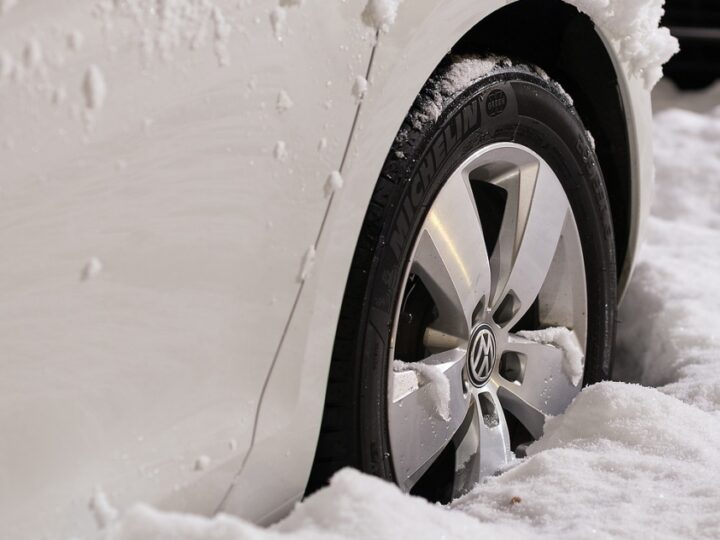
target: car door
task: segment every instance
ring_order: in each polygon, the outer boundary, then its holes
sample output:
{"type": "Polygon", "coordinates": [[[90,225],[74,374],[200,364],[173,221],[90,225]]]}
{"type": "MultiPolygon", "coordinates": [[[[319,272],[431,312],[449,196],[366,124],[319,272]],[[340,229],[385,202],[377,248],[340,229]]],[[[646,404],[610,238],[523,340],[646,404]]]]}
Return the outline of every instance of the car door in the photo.
{"type": "MultiPolygon", "coordinates": [[[[87,531],[95,527],[88,505],[102,508],[104,498],[120,509],[139,499],[177,510],[214,512],[249,448],[260,393],[297,294],[304,265],[322,223],[328,200],[323,188],[330,172],[339,167],[358,103],[351,90],[355,77],[366,72],[374,34],[361,23],[362,2],[229,1],[26,1],[3,3],[0,18],[0,517],[5,534],[16,538],[87,531]]],[[[95,512],[101,525],[108,513],[95,512]]]]}

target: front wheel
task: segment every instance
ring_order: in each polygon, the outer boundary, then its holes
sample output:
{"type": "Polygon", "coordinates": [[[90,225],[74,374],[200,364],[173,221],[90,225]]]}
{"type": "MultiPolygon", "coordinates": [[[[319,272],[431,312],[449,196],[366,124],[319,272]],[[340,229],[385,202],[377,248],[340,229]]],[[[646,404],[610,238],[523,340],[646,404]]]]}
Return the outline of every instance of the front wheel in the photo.
{"type": "Polygon", "coordinates": [[[461,57],[443,66],[422,92],[403,125],[388,156],[365,219],[343,303],[334,351],[321,433],[309,488],[316,488],[341,466],[352,466],[395,482],[404,490],[443,503],[467,491],[483,476],[495,474],[542,433],[545,417],[562,413],[583,385],[609,377],[615,319],[616,275],[611,213],[600,169],[583,124],[559,86],[529,67],[513,67],[508,61],[488,73],[487,60],[461,57]],[[461,74],[470,84],[458,87],[461,74]]]}

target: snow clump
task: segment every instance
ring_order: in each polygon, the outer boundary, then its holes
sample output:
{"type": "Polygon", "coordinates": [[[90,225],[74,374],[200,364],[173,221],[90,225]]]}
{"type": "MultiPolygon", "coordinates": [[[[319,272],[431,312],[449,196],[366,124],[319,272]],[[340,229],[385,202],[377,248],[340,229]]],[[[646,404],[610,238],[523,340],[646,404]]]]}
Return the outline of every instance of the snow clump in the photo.
{"type": "Polygon", "coordinates": [[[332,171],[328,177],[325,186],[325,195],[328,197],[334,193],[342,188],[344,182],[340,172],[338,171],[332,171]]]}
{"type": "Polygon", "coordinates": [[[398,360],[393,360],[393,372],[400,372],[413,371],[422,379],[416,382],[419,384],[428,384],[430,393],[437,412],[442,419],[446,421],[450,421],[450,412],[449,408],[450,398],[450,382],[441,367],[421,362],[413,362],[409,363],[398,360]]]}
{"type": "Polygon", "coordinates": [[[535,342],[556,347],[563,351],[563,362],[562,366],[563,372],[576,387],[579,384],[582,378],[584,370],[584,355],[576,336],[572,331],[564,327],[552,327],[539,330],[529,331],[520,331],[516,334],[522,338],[535,342]]]}
{"type": "Polygon", "coordinates": [[[662,67],[679,49],[678,41],[670,33],[669,29],[659,26],[664,11],[663,7],[665,0],[565,0],[586,14],[616,43],[622,60],[628,63],[630,74],[642,78],[648,91],[662,78],[662,67]]]}
{"type": "Polygon", "coordinates": [[[387,32],[394,23],[396,19],[399,6],[402,0],[368,0],[361,16],[364,23],[378,31],[382,31],[387,32]]]}
{"type": "Polygon", "coordinates": [[[352,89],[352,93],[357,101],[362,101],[368,89],[368,82],[366,78],[362,76],[358,75],[355,79],[352,89]]]}

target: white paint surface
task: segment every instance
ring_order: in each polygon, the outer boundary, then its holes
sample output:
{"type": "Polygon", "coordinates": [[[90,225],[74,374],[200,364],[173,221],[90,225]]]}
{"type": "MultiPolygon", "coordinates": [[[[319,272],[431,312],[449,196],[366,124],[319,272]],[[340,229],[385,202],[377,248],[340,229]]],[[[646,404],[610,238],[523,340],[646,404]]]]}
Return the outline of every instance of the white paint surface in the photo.
{"type": "Polygon", "coordinates": [[[323,191],[328,172],[339,167],[357,105],[344,86],[325,87],[327,79],[349,80],[366,71],[373,35],[360,22],[358,5],[309,3],[291,8],[284,40],[279,44],[267,22],[266,2],[256,1],[239,8],[237,0],[169,2],[165,11],[149,12],[150,2],[107,2],[24,0],[0,18],[0,51],[5,51],[0,86],[0,305],[0,373],[0,510],[1,536],[19,540],[38,537],[87,538],[98,528],[87,504],[99,484],[119,512],[138,499],[171,509],[210,513],[217,508],[247,452],[259,395],[296,295],[302,256],[316,237],[328,202],[323,191]],[[282,139],[300,160],[282,163],[273,157],[273,147],[282,139]],[[41,46],[42,59],[25,67],[23,53],[31,38],[41,46]],[[273,109],[281,88],[294,98],[296,106],[279,114],[273,109]],[[206,455],[213,461],[205,470],[194,471],[196,457],[206,455]],[[219,65],[216,45],[225,45],[230,65],[219,65]],[[320,154],[315,146],[322,136],[337,142],[320,154]],[[53,99],[54,90],[65,87],[65,99],[53,99]],[[329,98],[336,104],[330,113],[321,104],[329,98]],[[138,19],[129,13],[133,4],[141,10],[138,19]]]}

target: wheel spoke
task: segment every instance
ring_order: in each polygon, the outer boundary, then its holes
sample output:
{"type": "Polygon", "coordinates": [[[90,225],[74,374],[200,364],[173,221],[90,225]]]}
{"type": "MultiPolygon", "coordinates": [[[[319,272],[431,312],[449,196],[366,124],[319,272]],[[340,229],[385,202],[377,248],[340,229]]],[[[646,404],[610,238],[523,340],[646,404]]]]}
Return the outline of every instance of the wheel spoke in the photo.
{"type": "Polygon", "coordinates": [[[470,491],[478,481],[480,477],[480,429],[481,415],[476,401],[473,399],[467,418],[459,430],[455,442],[455,466],[453,488],[453,499],[458,497],[470,491]]]}
{"type": "Polygon", "coordinates": [[[502,407],[495,392],[489,386],[487,390],[478,394],[478,401],[482,415],[482,420],[479,424],[480,428],[480,464],[479,468],[481,476],[492,475],[498,472],[501,467],[508,463],[512,456],[507,423],[502,407]]]}
{"type": "Polygon", "coordinates": [[[546,417],[562,413],[579,391],[579,386],[573,384],[563,370],[564,351],[558,347],[533,342],[512,336],[504,355],[516,354],[519,367],[514,371],[516,380],[510,381],[502,377],[498,377],[498,395],[505,408],[518,418],[530,433],[536,438],[541,435],[546,417]]]}
{"type": "Polygon", "coordinates": [[[470,402],[463,390],[462,371],[465,361],[465,350],[455,349],[431,356],[419,363],[398,363],[393,373],[392,400],[389,407],[389,426],[393,435],[392,442],[396,479],[402,488],[409,491],[438,456],[457,431],[466,416],[470,402]]]}
{"type": "Polygon", "coordinates": [[[435,352],[466,346],[467,340],[435,329],[431,327],[427,327],[423,335],[423,345],[427,348],[435,352]]]}
{"type": "Polygon", "coordinates": [[[501,326],[512,327],[532,305],[544,282],[556,251],[566,218],[570,212],[568,200],[559,181],[549,166],[542,161],[531,159],[527,163],[520,165],[516,174],[505,175],[494,182],[507,190],[508,198],[497,244],[490,261],[495,287],[492,298],[493,316],[501,326]]]}
{"type": "Polygon", "coordinates": [[[466,335],[471,327],[473,314],[480,301],[490,293],[490,268],[481,225],[470,186],[462,171],[457,171],[449,179],[432,205],[422,229],[415,254],[412,271],[419,275],[425,284],[438,307],[439,321],[445,331],[466,335]]]}
{"type": "Polygon", "coordinates": [[[457,498],[471,490],[481,477],[497,473],[500,468],[507,464],[512,457],[509,435],[506,420],[499,401],[492,387],[488,387],[474,398],[468,418],[465,423],[467,429],[459,428],[458,433],[462,433],[462,437],[456,437],[455,474],[453,489],[453,498],[457,498]]]}

